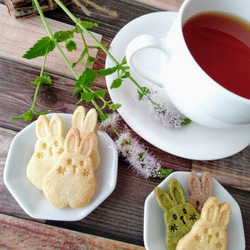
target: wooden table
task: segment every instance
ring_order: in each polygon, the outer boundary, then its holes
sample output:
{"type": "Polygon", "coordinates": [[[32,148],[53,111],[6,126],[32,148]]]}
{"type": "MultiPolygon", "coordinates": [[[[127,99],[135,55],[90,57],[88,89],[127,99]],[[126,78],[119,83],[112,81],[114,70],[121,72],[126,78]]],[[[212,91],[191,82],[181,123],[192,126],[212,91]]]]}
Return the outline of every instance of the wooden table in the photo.
{"type": "MultiPolygon", "coordinates": [[[[27,126],[27,122],[16,120],[11,122],[10,117],[26,112],[30,105],[35,90],[28,84],[39,75],[39,69],[31,65],[25,65],[12,59],[11,54],[9,58],[0,58],[0,167],[0,249],[49,249],[53,248],[60,249],[143,249],[143,217],[144,201],[153,188],[163,180],[154,178],[144,179],[136,175],[129,167],[126,161],[120,156],[119,161],[119,167],[117,185],[113,193],[99,207],[83,220],[75,222],[44,221],[31,218],[23,211],[8,191],[3,181],[3,174],[5,162],[11,141],[18,131],[27,126]]],[[[223,184],[240,205],[243,217],[246,241],[246,245],[250,250],[250,193],[250,150],[249,146],[241,152],[225,159],[213,161],[194,161],[181,158],[164,152],[141,140],[160,160],[164,167],[176,170],[195,170],[199,171],[210,170],[214,177],[223,184]]],[[[94,2],[115,10],[119,13],[117,18],[107,16],[90,8],[92,12],[91,17],[85,16],[80,9],[73,4],[68,6],[71,11],[85,20],[96,21],[100,26],[93,31],[102,35],[102,42],[108,45],[119,30],[131,20],[141,15],[159,10],[159,8],[169,10],[177,10],[181,2],[175,1],[160,1],[105,0],[95,0],[94,2]],[[157,7],[149,6],[151,4],[157,7]]],[[[45,110],[49,108],[54,112],[61,112],[72,113],[75,108],[76,98],[72,98],[74,80],[68,77],[56,73],[52,75],[54,83],[52,87],[41,89],[38,100],[39,109],[45,110]]],[[[63,13],[59,8],[45,13],[46,17],[65,23],[73,24],[63,13]]],[[[103,67],[105,60],[104,52],[98,51],[99,61],[93,66],[97,69],[103,67]]],[[[105,88],[105,79],[100,79],[95,83],[98,88],[105,88]]],[[[13,55],[16,49],[13,48],[13,55]]],[[[90,108],[90,104],[85,105],[90,108]]]]}

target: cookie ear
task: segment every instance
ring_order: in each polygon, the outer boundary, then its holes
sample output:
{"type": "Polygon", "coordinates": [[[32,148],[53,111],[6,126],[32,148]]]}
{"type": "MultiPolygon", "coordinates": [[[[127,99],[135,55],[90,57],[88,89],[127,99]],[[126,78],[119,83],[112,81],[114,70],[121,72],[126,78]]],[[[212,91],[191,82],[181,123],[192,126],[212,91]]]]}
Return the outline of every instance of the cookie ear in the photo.
{"type": "Polygon", "coordinates": [[[67,134],[65,139],[64,146],[65,151],[70,153],[74,153],[78,150],[80,142],[80,134],[78,129],[76,128],[71,128],[67,134]]]}
{"type": "Polygon", "coordinates": [[[186,201],[185,194],[183,188],[179,182],[175,179],[173,178],[169,181],[168,186],[169,193],[173,201],[178,204],[184,204],[186,201]]]}
{"type": "Polygon", "coordinates": [[[97,112],[94,108],[93,108],[89,110],[85,118],[84,123],[84,128],[88,131],[90,131],[94,132],[96,128],[97,122],[97,117],[98,119],[97,112]]]}
{"type": "Polygon", "coordinates": [[[208,197],[212,196],[213,190],[213,182],[211,174],[208,172],[204,172],[202,175],[201,180],[202,190],[205,196],[206,195],[208,197]]]}
{"type": "Polygon", "coordinates": [[[162,209],[164,211],[166,211],[172,208],[173,206],[173,201],[166,190],[163,189],[158,187],[155,187],[154,190],[155,196],[157,201],[159,205],[162,209]]]}
{"type": "Polygon", "coordinates": [[[216,219],[217,219],[219,207],[219,203],[218,198],[214,197],[209,197],[206,202],[205,202],[201,212],[201,217],[205,220],[212,223],[215,223],[216,219]]]}
{"type": "Polygon", "coordinates": [[[200,195],[201,193],[201,183],[198,176],[197,176],[196,172],[193,171],[189,174],[188,179],[188,190],[190,195],[200,195]]]}
{"type": "Polygon", "coordinates": [[[74,112],[72,118],[72,126],[76,128],[80,129],[84,128],[84,122],[86,114],[86,111],[84,107],[82,106],[78,106],[76,110],[74,112]]]}
{"type": "Polygon", "coordinates": [[[91,154],[93,150],[95,145],[96,145],[96,138],[93,132],[88,132],[84,137],[81,142],[80,145],[79,150],[82,155],[89,157],[91,154]]]}
{"type": "Polygon", "coordinates": [[[226,227],[229,222],[231,217],[231,213],[232,213],[230,204],[229,204],[225,202],[219,205],[218,222],[218,226],[223,227],[221,228],[226,228],[226,227]]]}
{"type": "Polygon", "coordinates": [[[44,115],[40,115],[37,120],[36,129],[36,134],[39,139],[43,138],[49,135],[49,122],[48,118],[44,115]]]}
{"type": "Polygon", "coordinates": [[[60,115],[56,114],[54,114],[49,123],[49,127],[50,135],[58,137],[62,137],[64,133],[64,128],[62,119],[60,115]]]}

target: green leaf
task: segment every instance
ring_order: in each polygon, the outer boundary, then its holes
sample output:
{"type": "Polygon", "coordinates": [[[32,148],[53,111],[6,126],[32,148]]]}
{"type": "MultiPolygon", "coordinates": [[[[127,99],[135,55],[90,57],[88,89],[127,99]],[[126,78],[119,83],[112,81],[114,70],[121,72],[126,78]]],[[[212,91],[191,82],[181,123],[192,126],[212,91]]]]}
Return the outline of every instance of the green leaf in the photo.
{"type": "Polygon", "coordinates": [[[97,61],[97,58],[90,56],[89,55],[86,61],[86,64],[89,64],[93,62],[97,61]]]}
{"type": "Polygon", "coordinates": [[[118,103],[114,103],[110,105],[109,104],[109,108],[112,110],[116,110],[120,108],[121,106],[122,105],[118,103]]]}
{"type": "Polygon", "coordinates": [[[121,63],[122,65],[127,64],[127,61],[125,56],[124,56],[121,63]]]}
{"type": "Polygon", "coordinates": [[[138,93],[139,99],[140,100],[146,95],[150,93],[150,90],[146,87],[141,87],[141,89],[138,89],[138,93]]]}
{"type": "Polygon", "coordinates": [[[94,93],[96,98],[99,99],[104,99],[105,97],[105,95],[107,91],[106,89],[102,89],[104,90],[95,91],[95,93],[94,93]]]}
{"type": "Polygon", "coordinates": [[[159,171],[154,175],[156,176],[154,177],[165,178],[174,171],[172,169],[168,169],[160,168],[159,171]]]}
{"type": "Polygon", "coordinates": [[[94,98],[94,93],[90,93],[82,92],[81,95],[81,101],[84,101],[89,102],[93,100],[94,98]]]}
{"type": "Polygon", "coordinates": [[[23,58],[30,59],[36,58],[42,56],[44,56],[50,52],[54,50],[55,46],[55,44],[53,40],[48,37],[44,37],[39,40],[27,51],[25,53],[23,56],[23,58]]]}
{"type": "Polygon", "coordinates": [[[98,27],[98,24],[93,22],[85,21],[81,21],[80,25],[87,29],[90,29],[94,27],[98,27]]]}
{"type": "Polygon", "coordinates": [[[65,31],[58,31],[54,33],[54,37],[58,43],[67,41],[68,40],[73,38],[73,32],[72,30],[69,30],[65,31]]]}
{"type": "Polygon", "coordinates": [[[67,40],[66,42],[66,46],[67,50],[71,52],[72,51],[77,49],[77,47],[76,43],[72,40],[67,40]]]}
{"type": "Polygon", "coordinates": [[[78,60],[71,65],[74,67],[83,60],[83,59],[87,53],[88,51],[89,50],[85,47],[78,60]]]}
{"type": "Polygon", "coordinates": [[[122,83],[122,79],[120,78],[116,78],[118,79],[115,79],[112,83],[110,88],[112,89],[117,88],[119,88],[120,87],[122,83]]]}
{"type": "Polygon", "coordinates": [[[52,84],[52,80],[50,76],[46,74],[43,74],[43,75],[36,78],[35,81],[31,82],[32,87],[33,86],[39,84],[52,84]]]}
{"type": "Polygon", "coordinates": [[[124,79],[125,78],[131,77],[130,76],[130,72],[126,72],[120,77],[124,79]]]}
{"type": "Polygon", "coordinates": [[[192,120],[188,118],[184,118],[184,119],[181,125],[184,126],[185,126],[189,125],[192,121],[192,120]]]}
{"type": "Polygon", "coordinates": [[[97,73],[99,76],[105,76],[110,75],[116,72],[117,70],[117,66],[115,67],[109,68],[98,70],[97,73]]]}
{"type": "Polygon", "coordinates": [[[29,110],[29,111],[19,116],[13,117],[12,116],[11,120],[21,120],[22,119],[29,122],[33,120],[33,117],[32,110],[29,110]]]}
{"type": "Polygon", "coordinates": [[[81,92],[82,90],[80,87],[78,89],[77,87],[73,94],[73,96],[75,96],[81,92]]]}
{"type": "Polygon", "coordinates": [[[95,71],[93,69],[87,68],[83,71],[83,73],[82,74],[77,81],[75,85],[76,88],[83,86],[81,87],[85,88],[90,88],[92,84],[96,77],[95,71]]]}

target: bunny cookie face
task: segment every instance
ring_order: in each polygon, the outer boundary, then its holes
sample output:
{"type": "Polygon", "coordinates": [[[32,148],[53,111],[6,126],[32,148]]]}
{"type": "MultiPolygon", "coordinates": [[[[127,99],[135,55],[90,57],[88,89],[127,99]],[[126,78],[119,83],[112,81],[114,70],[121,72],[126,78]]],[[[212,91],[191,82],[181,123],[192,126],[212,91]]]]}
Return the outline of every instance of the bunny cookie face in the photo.
{"type": "Polygon", "coordinates": [[[200,220],[195,223],[191,231],[180,240],[177,246],[176,250],[190,250],[188,249],[197,250],[201,249],[206,250],[226,250],[227,246],[227,238],[226,227],[229,222],[231,215],[231,206],[226,202],[219,204],[218,198],[214,197],[210,197],[205,203],[203,208],[201,212],[201,216],[200,220]]]}
{"type": "Polygon", "coordinates": [[[42,181],[44,177],[56,162],[63,151],[64,138],[63,135],[64,131],[63,124],[62,120],[60,116],[56,114],[52,117],[50,122],[46,116],[39,116],[36,126],[36,134],[38,138],[36,143],[34,152],[28,164],[27,169],[27,177],[38,189],[42,189],[42,181]]]}
{"type": "MultiPolygon", "coordinates": [[[[83,106],[79,106],[75,111],[72,118],[72,127],[77,128],[79,129],[81,137],[82,138],[84,137],[86,133],[91,132],[95,132],[97,124],[97,113],[95,109],[90,109],[86,115],[86,111],[83,106]]],[[[96,134],[95,133],[97,143],[96,144],[91,153],[91,158],[93,162],[94,169],[96,170],[98,167],[100,163],[100,157],[98,147],[98,138],[96,134]]]]}
{"type": "Polygon", "coordinates": [[[158,203],[164,212],[164,220],[166,228],[166,243],[169,250],[175,250],[178,242],[182,237],[190,231],[194,223],[199,219],[200,215],[192,205],[186,201],[185,194],[183,189],[181,185],[175,178],[169,180],[167,191],[157,187],[154,190],[156,197],[158,203]]]}
{"type": "Polygon", "coordinates": [[[207,199],[211,196],[212,196],[213,190],[213,182],[211,174],[208,172],[204,172],[200,180],[196,173],[197,172],[192,171],[189,175],[188,180],[188,189],[190,196],[188,202],[190,202],[197,210],[200,213],[203,206],[207,199]]]}
{"type": "Polygon", "coordinates": [[[95,179],[93,164],[90,155],[96,143],[94,133],[88,132],[82,140],[80,138],[80,131],[76,128],[71,128],[66,137],[64,145],[64,152],[55,166],[48,172],[43,181],[43,190],[46,197],[52,205],[59,208],[64,207],[69,205],[73,208],[80,208],[87,205],[92,199],[96,190],[96,177],[95,179]]]}

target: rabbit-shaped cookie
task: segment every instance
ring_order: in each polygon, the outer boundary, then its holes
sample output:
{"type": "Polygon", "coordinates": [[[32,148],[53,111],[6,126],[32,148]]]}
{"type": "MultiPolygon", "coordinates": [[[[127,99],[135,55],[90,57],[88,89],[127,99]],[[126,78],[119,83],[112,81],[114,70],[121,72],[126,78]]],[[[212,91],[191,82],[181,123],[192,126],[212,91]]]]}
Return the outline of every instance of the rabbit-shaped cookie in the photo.
{"type": "Polygon", "coordinates": [[[175,250],[177,244],[179,240],[186,234],[190,231],[194,223],[199,219],[200,215],[192,205],[186,201],[185,194],[182,186],[176,179],[172,178],[168,184],[167,190],[162,189],[157,186],[154,190],[156,197],[158,203],[164,212],[164,220],[166,228],[166,244],[169,250],[175,250]]]}
{"type": "Polygon", "coordinates": [[[27,166],[26,170],[28,179],[39,189],[42,190],[42,181],[44,177],[47,173],[53,166],[63,152],[64,136],[64,129],[63,122],[61,118],[58,114],[54,114],[50,121],[49,121],[47,117],[43,115],[39,116],[36,126],[36,134],[38,138],[37,143],[36,141],[34,152],[27,166]]]}
{"type": "Polygon", "coordinates": [[[43,181],[43,190],[46,197],[53,206],[60,208],[70,205],[73,208],[80,208],[87,205],[92,199],[96,191],[96,180],[94,172],[93,163],[90,155],[96,143],[96,138],[93,132],[88,132],[81,140],[79,130],[76,128],[71,128],[66,136],[64,146],[64,152],[54,167],[48,172],[43,181]]]}
{"type": "Polygon", "coordinates": [[[211,174],[208,172],[204,172],[201,177],[201,179],[197,176],[196,172],[192,171],[189,175],[188,180],[188,189],[190,196],[188,200],[197,210],[200,213],[203,206],[207,199],[211,196],[212,196],[213,190],[213,182],[211,174]]]}
{"type": "Polygon", "coordinates": [[[227,238],[226,227],[230,220],[231,216],[231,208],[230,204],[226,203],[226,202],[219,204],[218,198],[214,197],[210,197],[205,203],[201,212],[201,218],[193,226],[190,232],[181,239],[178,244],[176,250],[191,250],[189,249],[196,250],[226,250],[227,246],[227,238]]]}
{"type": "MultiPolygon", "coordinates": [[[[80,132],[81,136],[82,139],[86,133],[89,132],[95,132],[97,124],[97,120],[98,118],[97,113],[95,109],[91,109],[86,113],[86,109],[82,106],[80,106],[74,111],[72,119],[72,127],[78,128],[80,132]]],[[[100,163],[100,157],[98,147],[98,137],[95,133],[97,143],[93,150],[91,154],[91,157],[93,161],[93,165],[95,170],[97,169],[100,163]]]]}

